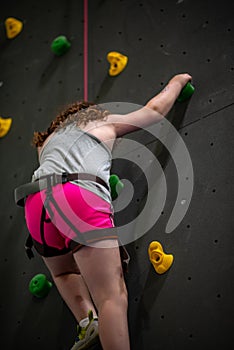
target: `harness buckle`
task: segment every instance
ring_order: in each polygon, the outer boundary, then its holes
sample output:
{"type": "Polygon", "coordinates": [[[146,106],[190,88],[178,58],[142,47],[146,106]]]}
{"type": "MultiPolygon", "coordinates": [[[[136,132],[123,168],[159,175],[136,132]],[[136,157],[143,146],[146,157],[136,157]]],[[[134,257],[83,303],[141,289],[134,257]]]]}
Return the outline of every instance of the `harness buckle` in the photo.
{"type": "Polygon", "coordinates": [[[68,174],[65,172],[63,172],[61,176],[61,183],[63,184],[67,182],[68,180],[68,174]]]}
{"type": "Polygon", "coordinates": [[[34,256],[34,254],[32,250],[33,244],[33,240],[31,235],[29,234],[26,240],[25,245],[25,251],[29,259],[33,258],[34,256]]]}
{"type": "Polygon", "coordinates": [[[68,174],[65,172],[61,173],[63,174],[58,174],[54,173],[50,175],[50,177],[51,185],[54,186],[58,184],[63,184],[67,182],[68,180],[68,174]]]}

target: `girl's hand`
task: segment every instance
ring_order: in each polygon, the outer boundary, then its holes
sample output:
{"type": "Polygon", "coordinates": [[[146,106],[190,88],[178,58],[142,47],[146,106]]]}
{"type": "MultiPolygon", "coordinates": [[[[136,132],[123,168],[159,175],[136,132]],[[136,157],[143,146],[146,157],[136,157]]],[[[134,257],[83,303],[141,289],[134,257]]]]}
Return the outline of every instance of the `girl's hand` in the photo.
{"type": "Polygon", "coordinates": [[[192,80],[192,76],[186,73],[182,73],[184,74],[180,74],[176,75],[171,79],[169,83],[173,83],[176,82],[180,84],[181,85],[181,89],[190,81],[192,80]]]}

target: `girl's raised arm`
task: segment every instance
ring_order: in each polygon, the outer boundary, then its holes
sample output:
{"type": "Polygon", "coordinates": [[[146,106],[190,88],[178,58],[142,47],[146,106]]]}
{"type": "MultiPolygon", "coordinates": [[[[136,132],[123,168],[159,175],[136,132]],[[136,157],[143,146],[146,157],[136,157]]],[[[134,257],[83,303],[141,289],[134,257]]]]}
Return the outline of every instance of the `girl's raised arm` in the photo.
{"type": "Polygon", "coordinates": [[[140,128],[146,127],[158,122],[165,116],[166,116],[174,104],[184,86],[189,82],[192,78],[188,73],[176,75],[171,79],[163,90],[158,94],[149,100],[145,105],[145,106],[136,111],[123,115],[117,115],[113,114],[108,117],[108,122],[114,123],[112,124],[116,134],[116,137],[120,137],[126,134],[137,130],[140,128]]]}

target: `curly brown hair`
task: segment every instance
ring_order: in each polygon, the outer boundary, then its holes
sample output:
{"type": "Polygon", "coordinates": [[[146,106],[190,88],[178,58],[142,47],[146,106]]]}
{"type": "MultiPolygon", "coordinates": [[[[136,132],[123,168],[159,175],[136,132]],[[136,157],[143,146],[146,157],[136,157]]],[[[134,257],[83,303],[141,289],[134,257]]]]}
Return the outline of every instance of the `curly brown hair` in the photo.
{"type": "Polygon", "coordinates": [[[50,124],[46,131],[42,132],[34,132],[32,141],[32,145],[36,147],[41,147],[49,135],[51,134],[63,126],[70,122],[76,121],[77,125],[78,126],[82,124],[85,126],[90,121],[99,120],[103,120],[109,115],[108,111],[104,110],[91,102],[85,101],[78,101],[69,105],[55,117],[50,124]]]}

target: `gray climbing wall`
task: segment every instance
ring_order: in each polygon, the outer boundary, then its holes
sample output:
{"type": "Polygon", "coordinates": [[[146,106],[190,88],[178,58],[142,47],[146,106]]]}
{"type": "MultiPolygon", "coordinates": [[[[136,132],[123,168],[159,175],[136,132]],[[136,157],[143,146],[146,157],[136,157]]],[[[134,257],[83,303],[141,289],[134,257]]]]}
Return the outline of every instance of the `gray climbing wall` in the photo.
{"type": "MultiPolygon", "coordinates": [[[[174,74],[185,71],[192,74],[196,91],[189,103],[175,105],[169,116],[185,143],[192,159],[194,175],[194,189],[191,204],[181,223],[170,233],[164,232],[176,199],[178,184],[177,174],[174,161],[165,149],[160,146],[158,141],[144,131],[130,136],[142,144],[132,155],[132,162],[119,159],[113,160],[113,172],[132,182],[135,192],[131,202],[125,210],[119,211],[116,218],[120,224],[127,222],[142,209],[147,200],[147,186],[144,175],[134,163],[134,159],[140,158],[142,149],[146,147],[158,156],[167,184],[167,193],[165,205],[157,222],[140,238],[127,245],[132,258],[126,279],[129,291],[129,320],[132,350],[191,349],[223,349],[234,342],[233,328],[234,310],[233,296],[234,292],[233,277],[234,260],[233,253],[233,165],[234,55],[233,1],[229,0],[218,1],[188,0],[139,1],[131,0],[89,0],[89,99],[99,102],[110,102],[117,101],[143,104],[163,87],[174,74]],[[170,270],[162,275],[157,275],[148,259],[147,250],[149,243],[154,240],[161,241],[166,252],[173,254],[174,262],[170,270]],[[129,61],[125,70],[115,78],[108,76],[108,63],[105,57],[109,51],[118,51],[128,56],[129,61]]],[[[17,348],[66,350],[72,345],[75,335],[75,321],[54,286],[46,298],[37,300],[29,294],[28,282],[37,272],[48,273],[38,256],[29,261],[24,251],[24,244],[27,234],[22,210],[14,205],[13,188],[29,181],[32,171],[37,165],[36,152],[29,146],[33,131],[46,128],[50,120],[63,105],[83,97],[83,1],[42,0],[37,2],[1,0],[0,17],[0,115],[5,118],[12,117],[12,125],[8,134],[0,140],[1,156],[1,234],[0,255],[1,267],[0,308],[1,322],[0,343],[2,349],[11,350],[17,348]],[[61,57],[56,57],[50,50],[50,44],[55,37],[62,34],[68,37],[72,45],[68,53],[61,57]],[[4,22],[7,17],[16,17],[25,23],[21,34],[12,40],[6,38],[4,22]]],[[[151,210],[145,214],[145,226],[155,212],[151,210]]],[[[151,176],[158,182],[159,176],[152,172],[151,176]]]]}

